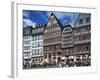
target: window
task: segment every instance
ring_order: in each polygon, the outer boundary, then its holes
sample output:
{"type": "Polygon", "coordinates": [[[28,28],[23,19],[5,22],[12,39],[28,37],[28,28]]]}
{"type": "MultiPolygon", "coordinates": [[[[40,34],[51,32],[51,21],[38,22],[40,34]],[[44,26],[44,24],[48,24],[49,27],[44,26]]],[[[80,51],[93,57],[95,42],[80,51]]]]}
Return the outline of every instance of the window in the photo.
{"type": "Polygon", "coordinates": [[[34,60],[37,61],[37,58],[34,60]]]}
{"type": "Polygon", "coordinates": [[[36,39],[36,36],[33,36],[33,41],[37,40],[36,39]]]}
{"type": "Polygon", "coordinates": [[[29,56],[30,56],[30,52],[24,52],[24,57],[29,56]]]}
{"type": "Polygon", "coordinates": [[[89,46],[86,46],[87,51],[89,48],[89,46]]]}
{"type": "Polygon", "coordinates": [[[39,55],[41,55],[41,49],[39,49],[39,55]]]}
{"type": "Polygon", "coordinates": [[[37,49],[37,55],[39,55],[39,49],[37,49]]]}
{"type": "Polygon", "coordinates": [[[41,48],[40,50],[41,56],[43,53],[43,48],[41,48]]]}
{"type": "Polygon", "coordinates": [[[51,55],[49,53],[49,58],[51,58],[51,55]]]}
{"type": "Polygon", "coordinates": [[[40,42],[37,42],[37,47],[42,47],[43,45],[42,41],[38,41],[40,42]]]}
{"type": "Polygon", "coordinates": [[[86,29],[86,31],[90,31],[90,26],[87,26],[86,29]]]}
{"type": "Polygon", "coordinates": [[[35,50],[32,50],[32,55],[36,54],[35,53],[35,50]]]}
{"type": "Polygon", "coordinates": [[[86,23],[90,22],[90,17],[89,17],[87,18],[86,19],[86,23]]]}
{"type": "Polygon", "coordinates": [[[56,37],[56,41],[61,41],[61,37],[56,37]]]}
{"type": "Polygon", "coordinates": [[[83,40],[86,39],[86,36],[83,36],[83,40]]]}
{"type": "Polygon", "coordinates": [[[24,41],[24,44],[30,44],[30,41],[24,41]]]}
{"type": "Polygon", "coordinates": [[[34,54],[35,56],[37,52],[35,48],[34,52],[35,50],[35,54],[34,54]]]}
{"type": "Polygon", "coordinates": [[[33,41],[38,40],[44,39],[43,38],[43,36],[41,35],[35,35],[37,36],[33,36],[33,41]]]}
{"type": "Polygon", "coordinates": [[[47,58],[47,55],[45,55],[45,58],[47,58]]]}
{"type": "Polygon", "coordinates": [[[58,45],[57,44],[56,49],[60,49],[60,47],[62,46],[58,45]]]}
{"type": "Polygon", "coordinates": [[[29,39],[31,37],[29,36],[24,36],[24,39],[29,39]]]}
{"type": "Polygon", "coordinates": [[[30,48],[30,46],[24,46],[24,50],[29,50],[30,48]]]}
{"type": "Polygon", "coordinates": [[[43,35],[41,35],[41,39],[43,39],[43,35]]]}
{"type": "Polygon", "coordinates": [[[55,18],[53,14],[51,17],[51,19],[54,19],[55,18]]]}
{"type": "Polygon", "coordinates": [[[37,40],[39,40],[39,35],[37,35],[37,40]]]}
{"type": "Polygon", "coordinates": [[[38,40],[38,36],[35,36],[35,40],[38,40]]]}
{"type": "Polygon", "coordinates": [[[43,45],[43,41],[41,41],[41,48],[43,45]]]}
{"type": "Polygon", "coordinates": [[[36,47],[35,46],[34,42],[33,44],[32,42],[32,48],[36,47]]]}
{"type": "Polygon", "coordinates": [[[41,31],[45,30],[43,29],[45,28],[41,27],[41,31]]]}
{"type": "Polygon", "coordinates": [[[35,30],[33,28],[32,32],[33,34],[35,30]]]}
{"type": "Polygon", "coordinates": [[[83,19],[80,19],[79,22],[79,24],[82,24],[83,23],[83,19]]]}
{"type": "Polygon", "coordinates": [[[55,24],[58,22],[55,20],[52,22],[55,24]]]}
{"type": "Polygon", "coordinates": [[[37,47],[40,47],[40,42],[37,42],[37,47]]]}
{"type": "Polygon", "coordinates": [[[37,32],[40,32],[41,29],[39,28],[38,27],[37,32]]]}
{"type": "Polygon", "coordinates": [[[38,44],[36,41],[34,47],[36,48],[38,44]]]}

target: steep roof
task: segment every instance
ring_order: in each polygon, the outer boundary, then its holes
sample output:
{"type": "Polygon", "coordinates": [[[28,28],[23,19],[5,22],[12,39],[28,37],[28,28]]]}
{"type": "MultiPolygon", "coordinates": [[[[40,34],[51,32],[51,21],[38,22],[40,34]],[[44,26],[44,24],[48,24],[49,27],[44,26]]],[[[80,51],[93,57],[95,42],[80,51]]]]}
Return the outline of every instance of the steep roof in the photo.
{"type": "Polygon", "coordinates": [[[26,26],[28,27],[24,27],[23,29],[23,33],[24,37],[26,35],[31,35],[32,31],[32,26],[26,26]]]}
{"type": "Polygon", "coordinates": [[[61,30],[63,30],[63,26],[56,16],[54,15],[56,14],[52,13],[51,14],[48,20],[49,22],[50,17],[53,16],[54,16],[56,20],[60,26],[61,30]]]}
{"type": "MultiPolygon", "coordinates": [[[[76,27],[80,26],[79,21],[81,19],[87,18],[90,17],[91,19],[91,14],[89,13],[80,13],[74,25],[74,27],[76,27]]],[[[84,23],[83,22],[83,24],[84,24],[84,23]]]]}

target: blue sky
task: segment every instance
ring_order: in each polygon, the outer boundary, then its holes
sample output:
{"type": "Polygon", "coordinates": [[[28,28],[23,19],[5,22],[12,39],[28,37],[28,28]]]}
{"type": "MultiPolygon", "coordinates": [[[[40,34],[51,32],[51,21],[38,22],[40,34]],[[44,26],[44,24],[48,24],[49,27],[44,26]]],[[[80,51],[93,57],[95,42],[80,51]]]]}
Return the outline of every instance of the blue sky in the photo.
{"type": "Polygon", "coordinates": [[[63,25],[67,23],[69,23],[73,26],[75,22],[79,15],[79,13],[67,12],[57,12],[45,11],[41,11],[27,10],[23,10],[23,23],[25,28],[27,25],[31,26],[31,24],[34,28],[36,24],[47,24],[48,22],[48,20],[52,12],[56,17],[57,17],[62,24],[63,25]]]}

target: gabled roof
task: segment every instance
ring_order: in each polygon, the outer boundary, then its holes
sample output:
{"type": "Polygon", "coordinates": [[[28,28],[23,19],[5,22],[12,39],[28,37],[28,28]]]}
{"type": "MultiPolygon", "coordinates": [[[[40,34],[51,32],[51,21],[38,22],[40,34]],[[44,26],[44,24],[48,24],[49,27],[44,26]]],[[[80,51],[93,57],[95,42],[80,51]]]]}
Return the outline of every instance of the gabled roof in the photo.
{"type": "Polygon", "coordinates": [[[54,16],[60,26],[61,30],[63,30],[63,26],[56,16],[54,15],[56,14],[52,13],[51,14],[48,20],[48,22],[51,16],[54,16]]]}
{"type": "Polygon", "coordinates": [[[46,24],[42,24],[32,29],[32,35],[36,35],[43,34],[44,31],[46,27],[46,24]],[[38,29],[42,29],[40,30],[38,32],[38,30],[38,29]],[[33,30],[37,30],[37,31],[36,31],[33,30]]]}
{"type": "Polygon", "coordinates": [[[67,27],[70,27],[72,30],[73,28],[70,24],[69,22],[68,24],[64,25],[63,30],[67,27]]]}
{"type": "MultiPolygon", "coordinates": [[[[79,20],[82,19],[90,17],[91,18],[90,14],[91,15],[90,13],[80,13],[74,25],[74,27],[78,27],[80,24],[79,25],[79,20]]],[[[83,24],[84,24],[84,23],[83,22],[83,24]]]]}

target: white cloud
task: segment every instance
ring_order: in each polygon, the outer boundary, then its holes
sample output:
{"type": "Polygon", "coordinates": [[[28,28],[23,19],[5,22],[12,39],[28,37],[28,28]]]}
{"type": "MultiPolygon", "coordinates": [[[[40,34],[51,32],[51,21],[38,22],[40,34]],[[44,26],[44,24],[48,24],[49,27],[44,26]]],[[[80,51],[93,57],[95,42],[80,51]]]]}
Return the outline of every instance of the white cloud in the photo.
{"type": "Polygon", "coordinates": [[[24,11],[23,14],[23,16],[29,18],[29,12],[28,11],[24,11]]]}
{"type": "Polygon", "coordinates": [[[24,27],[28,26],[32,26],[35,27],[36,23],[32,21],[29,19],[23,19],[23,21],[24,27]]]}

